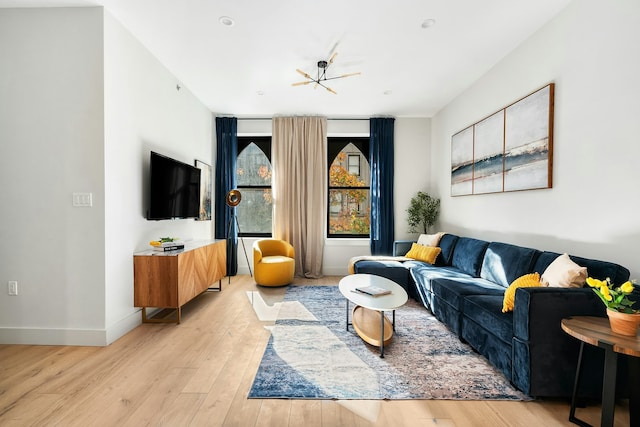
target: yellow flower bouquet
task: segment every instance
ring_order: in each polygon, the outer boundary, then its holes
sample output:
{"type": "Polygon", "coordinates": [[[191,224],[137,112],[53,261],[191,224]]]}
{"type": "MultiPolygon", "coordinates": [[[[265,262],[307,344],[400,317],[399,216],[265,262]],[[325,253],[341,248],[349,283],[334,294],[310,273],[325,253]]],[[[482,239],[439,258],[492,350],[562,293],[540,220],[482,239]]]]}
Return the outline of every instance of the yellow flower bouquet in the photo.
{"type": "Polygon", "coordinates": [[[629,300],[627,296],[633,292],[635,281],[628,281],[617,287],[611,282],[610,278],[606,278],[605,280],[601,280],[588,277],[586,280],[587,283],[600,298],[608,309],[622,313],[633,314],[639,313],[639,311],[632,308],[634,301],[629,300]]]}
{"type": "Polygon", "coordinates": [[[179,240],[178,238],[167,237],[163,237],[158,240],[153,240],[149,242],[150,245],[154,247],[159,247],[163,246],[164,243],[168,243],[175,242],[179,240]]]}

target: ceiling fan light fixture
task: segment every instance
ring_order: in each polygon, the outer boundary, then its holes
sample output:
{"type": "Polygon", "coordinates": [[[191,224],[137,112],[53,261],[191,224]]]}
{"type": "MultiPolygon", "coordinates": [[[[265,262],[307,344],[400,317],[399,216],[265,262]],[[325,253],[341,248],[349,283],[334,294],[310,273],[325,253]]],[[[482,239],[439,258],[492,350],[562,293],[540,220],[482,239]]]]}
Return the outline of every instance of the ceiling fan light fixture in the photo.
{"type": "Polygon", "coordinates": [[[307,79],[304,81],[293,83],[292,86],[297,86],[306,85],[310,83],[314,83],[314,90],[317,86],[321,86],[333,94],[337,94],[337,92],[325,85],[325,81],[339,79],[352,76],[360,75],[360,72],[349,73],[331,77],[327,77],[326,73],[328,68],[331,66],[338,52],[334,52],[331,56],[329,60],[321,60],[317,62],[317,77],[315,78],[306,72],[296,68],[296,71],[307,79]]]}

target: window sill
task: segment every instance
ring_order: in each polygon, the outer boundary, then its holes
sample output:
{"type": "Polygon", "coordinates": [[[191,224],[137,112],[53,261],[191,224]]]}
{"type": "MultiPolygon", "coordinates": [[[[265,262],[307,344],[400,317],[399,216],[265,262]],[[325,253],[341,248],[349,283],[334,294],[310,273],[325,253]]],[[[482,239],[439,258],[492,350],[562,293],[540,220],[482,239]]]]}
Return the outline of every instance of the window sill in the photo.
{"type": "Polygon", "coordinates": [[[325,246],[359,246],[368,247],[370,243],[370,238],[325,238],[325,246]]]}

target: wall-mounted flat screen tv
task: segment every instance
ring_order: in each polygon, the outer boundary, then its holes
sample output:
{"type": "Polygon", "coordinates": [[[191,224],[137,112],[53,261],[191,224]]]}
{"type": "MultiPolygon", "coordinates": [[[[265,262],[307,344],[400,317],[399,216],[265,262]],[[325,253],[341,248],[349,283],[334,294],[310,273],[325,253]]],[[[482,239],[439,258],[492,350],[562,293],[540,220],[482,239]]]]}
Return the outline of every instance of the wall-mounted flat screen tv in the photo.
{"type": "Polygon", "coordinates": [[[149,208],[147,214],[147,219],[152,220],[187,218],[194,218],[199,216],[201,170],[195,167],[152,151],[150,155],[150,191],[149,208]]]}

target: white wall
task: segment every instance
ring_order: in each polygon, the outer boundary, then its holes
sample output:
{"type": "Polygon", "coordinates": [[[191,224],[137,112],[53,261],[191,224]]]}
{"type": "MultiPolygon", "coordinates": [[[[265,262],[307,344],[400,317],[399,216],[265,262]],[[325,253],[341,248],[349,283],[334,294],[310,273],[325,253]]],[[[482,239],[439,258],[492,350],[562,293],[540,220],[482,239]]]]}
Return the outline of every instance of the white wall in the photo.
{"type": "Polygon", "coordinates": [[[436,115],[432,123],[432,143],[431,178],[437,185],[434,191],[443,199],[439,228],[453,233],[490,240],[495,240],[616,262],[630,268],[632,278],[640,278],[640,261],[637,243],[640,237],[640,191],[635,162],[639,158],[640,110],[640,56],[635,53],[640,39],[640,3],[635,0],[621,0],[605,4],[595,0],[582,0],[573,2],[553,20],[505,58],[488,73],[436,115]],[[555,82],[555,116],[552,189],[498,194],[450,197],[450,143],[451,135],[549,82],[555,82]]]}
{"type": "MultiPolygon", "coordinates": [[[[418,235],[407,233],[406,212],[410,200],[418,190],[429,191],[429,168],[430,136],[431,124],[429,118],[396,118],[394,126],[394,169],[395,239],[414,238],[418,235]]],[[[326,239],[323,261],[323,275],[346,275],[349,259],[355,256],[370,254],[369,239],[326,239]]],[[[329,119],[327,125],[327,136],[369,136],[369,120],[333,120],[329,119]]],[[[271,135],[271,120],[248,120],[238,119],[238,135],[271,135]]],[[[239,242],[238,253],[238,274],[249,274],[246,259],[252,264],[252,245],[255,239],[243,238],[247,251],[247,258],[245,258],[242,242],[239,242]]]]}
{"type": "Polygon", "coordinates": [[[0,166],[0,198],[4,207],[0,212],[0,234],[4,243],[0,247],[0,342],[31,342],[36,335],[43,344],[74,341],[99,342],[104,330],[104,239],[103,95],[102,20],[101,9],[0,9],[0,166]],[[72,192],[93,192],[93,207],[72,207],[72,192]],[[19,296],[7,296],[7,280],[18,280],[19,296]]]}
{"type": "Polygon", "coordinates": [[[110,17],[104,17],[102,8],[0,9],[0,183],[0,200],[4,201],[0,215],[0,235],[4,243],[0,251],[0,343],[105,345],[140,323],[140,315],[133,305],[132,253],[145,247],[150,239],[166,235],[200,239],[211,237],[211,222],[195,222],[191,220],[149,222],[143,219],[149,150],[153,149],[191,163],[195,158],[212,163],[212,117],[206,108],[185,89],[176,92],[174,77],[125,30],[110,17]],[[92,192],[93,207],[72,207],[73,192],[92,192]],[[8,280],[18,280],[19,296],[8,296],[4,289],[8,280]]]}
{"type": "Polygon", "coordinates": [[[133,308],[133,252],[149,248],[148,242],[164,236],[170,236],[196,240],[212,238],[212,221],[195,221],[191,219],[156,221],[145,220],[148,195],[149,154],[152,150],[190,164],[197,159],[213,165],[212,149],[213,117],[209,110],[160,63],[155,57],[116,20],[109,13],[105,13],[104,51],[105,56],[105,174],[106,220],[104,238],[106,250],[105,264],[106,268],[106,324],[110,342],[139,323],[139,309],[133,308]]]}
{"type": "Polygon", "coordinates": [[[431,119],[421,118],[397,118],[395,124],[395,147],[394,168],[395,172],[394,185],[395,207],[394,211],[395,217],[395,240],[417,239],[418,233],[408,233],[407,214],[406,210],[409,206],[411,198],[419,191],[432,193],[432,188],[434,184],[430,182],[431,154],[431,119]]]}

